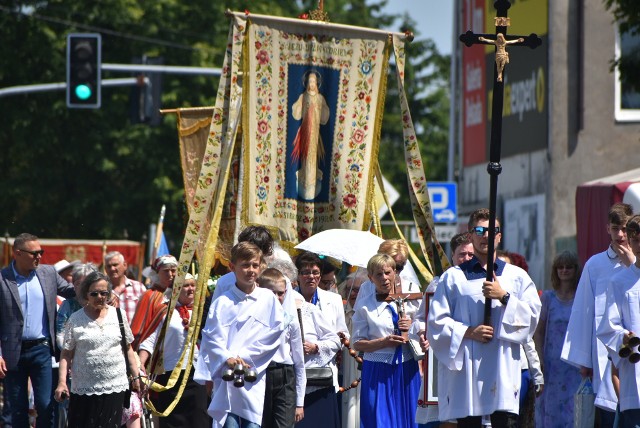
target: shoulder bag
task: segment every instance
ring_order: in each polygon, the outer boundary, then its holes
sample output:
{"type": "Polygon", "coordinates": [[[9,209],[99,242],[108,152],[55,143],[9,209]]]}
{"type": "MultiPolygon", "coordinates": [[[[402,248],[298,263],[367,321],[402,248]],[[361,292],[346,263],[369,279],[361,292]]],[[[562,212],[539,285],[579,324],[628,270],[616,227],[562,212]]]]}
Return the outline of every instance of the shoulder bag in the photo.
{"type": "MultiPolygon", "coordinates": [[[[121,345],[125,361],[127,380],[131,379],[131,371],[128,359],[127,352],[127,346],[125,336],[124,325],[122,315],[120,309],[116,308],[119,325],[121,336],[121,345]]],[[[123,406],[128,409],[130,406],[131,390],[130,384],[125,392],[123,406]]]]}

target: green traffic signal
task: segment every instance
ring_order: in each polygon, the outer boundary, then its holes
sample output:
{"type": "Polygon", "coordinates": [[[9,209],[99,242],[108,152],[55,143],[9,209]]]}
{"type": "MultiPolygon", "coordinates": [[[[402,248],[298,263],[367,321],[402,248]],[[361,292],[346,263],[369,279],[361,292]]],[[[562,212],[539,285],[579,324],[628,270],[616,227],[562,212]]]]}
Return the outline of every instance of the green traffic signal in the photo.
{"type": "Polygon", "coordinates": [[[72,33],[67,35],[67,64],[66,99],[67,107],[72,108],[100,108],[101,102],[101,35],[97,33],[72,33]]]}
{"type": "Polygon", "coordinates": [[[76,85],[75,91],[74,91],[77,98],[81,100],[85,100],[89,99],[92,95],[92,91],[90,87],[87,85],[82,84],[77,86],[76,85]]]}

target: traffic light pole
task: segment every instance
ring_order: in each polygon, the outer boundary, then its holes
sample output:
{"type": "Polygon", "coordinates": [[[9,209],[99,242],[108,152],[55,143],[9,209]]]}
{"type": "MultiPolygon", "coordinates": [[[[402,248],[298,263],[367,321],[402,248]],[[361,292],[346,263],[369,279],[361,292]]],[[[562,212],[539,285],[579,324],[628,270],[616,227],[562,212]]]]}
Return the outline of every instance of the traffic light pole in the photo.
{"type": "MultiPolygon", "coordinates": [[[[221,73],[221,68],[177,66],[151,65],[129,64],[104,64],[100,67],[103,71],[124,72],[163,73],[172,74],[205,75],[219,76],[221,73]]],[[[0,98],[8,96],[22,94],[38,92],[45,92],[59,90],[65,90],[67,86],[66,82],[58,82],[60,83],[39,84],[15,86],[4,88],[0,88],[0,98]]],[[[119,78],[115,79],[102,79],[100,84],[104,87],[129,86],[137,85],[139,83],[137,78],[119,78]]]]}
{"type": "Polygon", "coordinates": [[[127,72],[158,73],[197,75],[206,75],[221,76],[221,68],[194,67],[184,66],[146,65],[148,64],[106,64],[102,64],[102,71],[127,72]]]}
{"type": "MultiPolygon", "coordinates": [[[[0,89],[0,98],[8,96],[29,93],[42,92],[46,92],[58,90],[65,90],[67,86],[67,82],[61,82],[57,83],[41,84],[16,86],[4,88],[0,89]]],[[[129,86],[135,85],[139,83],[137,78],[118,78],[114,79],[102,79],[101,84],[104,87],[129,86]]]]}

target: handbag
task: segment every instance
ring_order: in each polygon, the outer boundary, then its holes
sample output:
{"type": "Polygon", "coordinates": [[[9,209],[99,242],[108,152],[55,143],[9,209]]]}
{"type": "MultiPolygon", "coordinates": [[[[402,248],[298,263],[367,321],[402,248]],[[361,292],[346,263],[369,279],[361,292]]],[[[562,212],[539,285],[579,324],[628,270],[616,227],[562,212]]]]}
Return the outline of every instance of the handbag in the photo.
{"type": "Polygon", "coordinates": [[[582,380],[574,396],[574,428],[581,428],[590,426],[594,426],[595,416],[595,408],[594,404],[595,396],[590,379],[586,377],[582,379],[582,380]]]}
{"type": "MultiPolygon", "coordinates": [[[[116,308],[119,325],[121,336],[121,345],[123,353],[125,359],[125,363],[127,379],[131,379],[131,371],[127,355],[127,346],[125,337],[124,326],[122,315],[120,309],[116,308]]],[[[130,387],[125,391],[123,404],[124,408],[129,409],[130,405],[131,391],[130,387]]]]}
{"type": "Polygon", "coordinates": [[[330,367],[310,367],[305,369],[307,383],[306,384],[307,386],[328,387],[333,386],[333,373],[330,367]]]}

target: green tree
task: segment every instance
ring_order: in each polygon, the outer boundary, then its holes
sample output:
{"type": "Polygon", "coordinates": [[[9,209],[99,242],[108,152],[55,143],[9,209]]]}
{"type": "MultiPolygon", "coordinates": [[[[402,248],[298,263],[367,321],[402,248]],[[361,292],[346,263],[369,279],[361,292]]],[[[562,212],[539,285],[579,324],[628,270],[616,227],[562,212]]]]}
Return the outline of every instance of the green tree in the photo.
{"type": "MultiPolygon", "coordinates": [[[[66,107],[63,91],[26,94],[0,98],[0,152],[0,208],[0,231],[13,235],[27,230],[44,238],[140,239],[150,223],[155,222],[162,204],[167,204],[165,231],[173,249],[179,248],[186,219],[175,115],[165,115],[158,127],[129,123],[129,105],[132,88],[124,87],[103,87],[102,108],[94,110],[74,110],[66,107]]],[[[66,34],[74,32],[100,32],[103,40],[102,58],[104,63],[130,63],[136,56],[161,57],[166,65],[221,67],[230,22],[223,12],[228,8],[256,13],[295,17],[316,7],[316,0],[290,2],[273,0],[251,1],[109,0],[52,0],[45,2],[30,0],[6,0],[0,7],[0,88],[37,83],[62,82],[65,76],[66,34]]],[[[441,133],[425,118],[438,116],[438,110],[446,111],[445,105],[426,107],[434,93],[422,90],[433,84],[420,69],[432,44],[426,40],[426,48],[414,43],[409,49],[409,58],[416,54],[415,77],[408,75],[409,98],[416,96],[414,118],[425,141],[425,157],[430,156],[436,140],[430,136],[441,133]]],[[[218,78],[162,74],[162,108],[212,105],[215,99],[218,78]]],[[[335,0],[326,3],[331,21],[387,29],[396,17],[383,15],[380,11],[385,1],[368,6],[364,0],[335,0]]],[[[383,171],[394,178],[396,187],[406,188],[406,180],[395,179],[403,173],[389,170],[405,168],[400,162],[396,165],[384,165],[383,171]]],[[[386,130],[395,127],[392,109],[385,123],[385,142],[393,143],[386,130]]],[[[127,77],[121,73],[105,72],[103,78],[127,77]]],[[[388,94],[388,106],[393,107],[394,97],[388,94]]],[[[397,159],[403,160],[399,149],[397,159]]]]}
{"type": "MultiPolygon", "coordinates": [[[[417,36],[414,41],[406,44],[405,89],[425,168],[426,178],[430,181],[442,181],[446,179],[447,169],[448,127],[449,121],[449,76],[450,64],[448,56],[440,54],[433,41],[429,39],[419,39],[420,35],[416,34],[414,21],[408,16],[403,16],[401,31],[412,31],[417,36]]],[[[412,220],[411,202],[408,195],[407,172],[404,153],[401,116],[395,70],[395,65],[392,61],[387,84],[387,92],[381,140],[381,149],[386,153],[393,153],[393,156],[380,156],[379,160],[382,173],[399,192],[400,196],[393,209],[398,220],[412,220]]]]}

